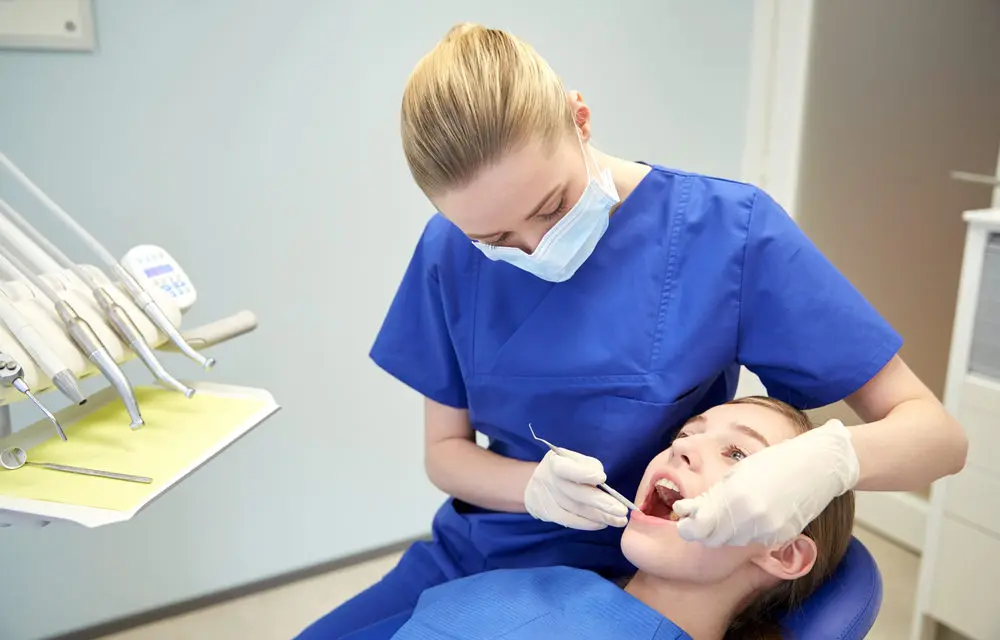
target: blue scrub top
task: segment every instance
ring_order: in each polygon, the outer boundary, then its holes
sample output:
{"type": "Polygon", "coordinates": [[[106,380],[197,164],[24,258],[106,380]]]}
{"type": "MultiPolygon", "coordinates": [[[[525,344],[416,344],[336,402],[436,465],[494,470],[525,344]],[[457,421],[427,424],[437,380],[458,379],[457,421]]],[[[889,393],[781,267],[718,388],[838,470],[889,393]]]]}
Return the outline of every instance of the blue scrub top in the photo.
{"type": "Polygon", "coordinates": [[[550,640],[570,637],[575,640],[606,640],[610,638],[627,638],[631,640],[691,640],[690,636],[669,620],[630,595],[618,586],[591,572],[567,567],[492,571],[431,588],[421,595],[411,617],[392,638],[396,640],[489,640],[502,638],[506,640],[550,640]]]}
{"type": "MultiPolygon", "coordinates": [[[[751,185],[654,166],[612,216],[608,230],[587,262],[565,283],[549,283],[504,262],[489,261],[460,230],[438,214],[427,224],[370,355],[384,370],[423,395],[447,406],[468,409],[473,428],[489,437],[491,450],[506,457],[538,462],[547,451],[529,435],[529,422],[543,439],[602,460],[611,486],[632,497],[648,462],[669,445],[676,431],[689,417],[734,397],[741,363],[760,376],[770,395],[805,409],[840,401],[864,385],[897,353],[903,341],[768,194],[751,185]]],[[[623,575],[632,570],[619,549],[621,529],[581,532],[538,521],[525,514],[494,513],[451,499],[436,514],[435,536],[447,539],[453,578],[486,569],[562,565],[593,569],[605,575],[623,575]]]]}

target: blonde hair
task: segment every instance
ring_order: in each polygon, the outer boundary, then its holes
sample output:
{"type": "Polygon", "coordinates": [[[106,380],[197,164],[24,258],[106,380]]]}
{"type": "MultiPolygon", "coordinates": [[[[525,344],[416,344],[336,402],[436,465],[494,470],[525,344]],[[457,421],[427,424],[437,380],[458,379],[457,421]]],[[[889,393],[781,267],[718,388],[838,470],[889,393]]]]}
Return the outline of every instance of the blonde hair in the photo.
{"type": "Polygon", "coordinates": [[[401,112],[401,133],[404,155],[416,183],[429,198],[467,184],[485,167],[499,161],[502,156],[533,139],[550,146],[574,126],[572,110],[561,81],[543,58],[528,45],[509,33],[464,22],[456,26],[414,67],[404,91],[401,112]]]}
{"type": "MultiPolygon", "coordinates": [[[[797,579],[780,583],[772,589],[758,596],[734,620],[725,636],[725,640],[780,640],[782,636],[778,619],[781,614],[800,607],[835,571],[846,553],[852,535],[855,511],[855,498],[852,490],[834,499],[804,530],[803,534],[813,540],[818,551],[813,567],[808,573],[797,579]]],[[[771,409],[785,417],[799,434],[813,429],[814,425],[805,413],[777,399],[760,396],[751,396],[733,400],[726,404],[751,404],[771,409]]]]}

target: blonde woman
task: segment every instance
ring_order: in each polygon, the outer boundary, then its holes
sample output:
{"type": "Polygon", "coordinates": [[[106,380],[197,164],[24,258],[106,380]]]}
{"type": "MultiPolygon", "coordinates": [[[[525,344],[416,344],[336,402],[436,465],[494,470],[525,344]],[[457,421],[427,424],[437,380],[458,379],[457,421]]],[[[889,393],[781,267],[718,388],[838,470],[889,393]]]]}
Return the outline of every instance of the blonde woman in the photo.
{"type": "MultiPolygon", "coordinates": [[[[409,615],[422,590],[485,570],[559,565],[591,570],[612,579],[632,571],[619,545],[628,514],[624,507],[594,485],[605,481],[625,495],[634,494],[647,462],[665,448],[688,418],[734,397],[740,364],[760,376],[770,395],[803,410],[845,399],[865,423],[852,426],[831,422],[750,456],[703,494],[677,503],[680,536],[710,546],[778,543],[793,539],[835,498],[851,490],[914,490],[964,467],[967,443],[959,425],[897,355],[903,340],[825,258],[770,196],[749,185],[612,157],[593,147],[591,112],[579,92],[567,91],[543,58],[512,34],[475,25],[459,25],[417,64],[404,91],[400,124],[404,154],[417,184],[439,212],[426,226],[370,355],[379,366],[425,397],[425,464],[430,480],[451,497],[434,517],[432,541],[416,543],[382,581],[313,625],[304,638],[338,638],[389,617],[409,615]],[[529,422],[541,436],[567,449],[571,457],[555,456],[530,438],[529,422]],[[488,450],[476,445],[477,430],[490,438],[488,450]]],[[[592,43],[581,43],[581,55],[599,55],[592,43]]],[[[647,126],[657,126],[653,104],[647,126]]]]}

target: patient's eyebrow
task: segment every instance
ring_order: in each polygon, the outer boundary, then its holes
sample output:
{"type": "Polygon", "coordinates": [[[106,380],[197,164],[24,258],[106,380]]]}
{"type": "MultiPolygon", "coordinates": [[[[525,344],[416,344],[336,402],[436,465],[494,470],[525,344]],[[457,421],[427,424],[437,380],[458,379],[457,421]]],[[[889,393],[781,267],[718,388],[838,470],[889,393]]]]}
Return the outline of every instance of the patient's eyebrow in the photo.
{"type": "Polygon", "coordinates": [[[756,439],[766,447],[770,446],[768,441],[762,434],[750,427],[742,424],[732,424],[733,428],[742,432],[752,438],[756,439]]]}

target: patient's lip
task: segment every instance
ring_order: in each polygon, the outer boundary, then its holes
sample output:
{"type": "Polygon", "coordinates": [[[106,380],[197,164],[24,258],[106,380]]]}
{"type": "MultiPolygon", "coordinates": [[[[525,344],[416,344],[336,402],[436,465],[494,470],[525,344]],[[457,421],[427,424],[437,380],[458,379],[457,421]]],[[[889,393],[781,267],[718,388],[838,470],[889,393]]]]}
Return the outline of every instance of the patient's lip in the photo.
{"type": "Polygon", "coordinates": [[[644,525],[657,526],[677,526],[677,521],[647,515],[640,510],[630,511],[630,520],[644,525]]]}

